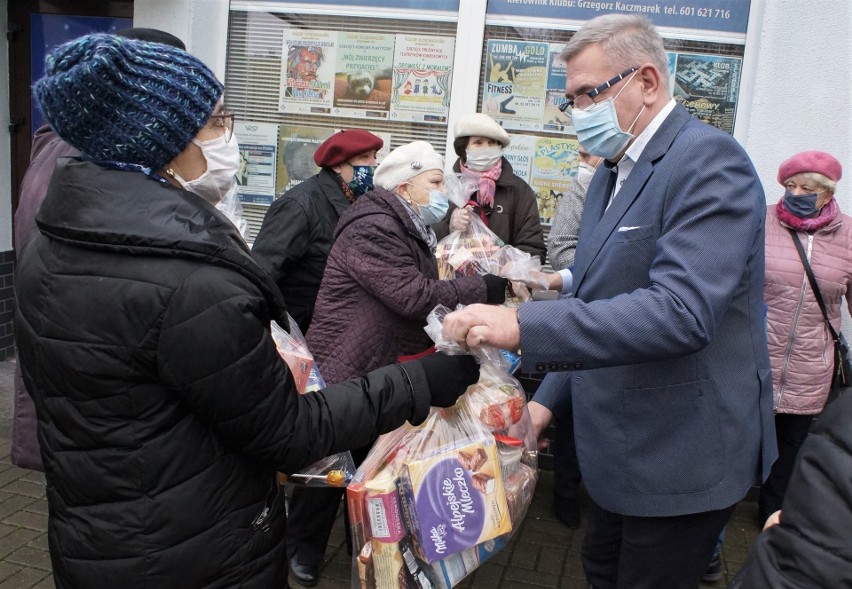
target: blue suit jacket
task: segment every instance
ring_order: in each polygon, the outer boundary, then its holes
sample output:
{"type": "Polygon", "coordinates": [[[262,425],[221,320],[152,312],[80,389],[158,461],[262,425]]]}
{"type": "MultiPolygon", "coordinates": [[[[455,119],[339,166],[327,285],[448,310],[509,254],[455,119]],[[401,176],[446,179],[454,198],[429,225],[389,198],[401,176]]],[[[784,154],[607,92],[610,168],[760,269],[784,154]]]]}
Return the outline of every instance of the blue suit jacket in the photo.
{"type": "Polygon", "coordinates": [[[574,298],[525,304],[520,308],[522,360],[527,371],[574,370],[570,380],[578,455],[584,481],[593,500],[609,511],[634,516],[672,516],[721,509],[741,500],[752,485],[762,482],[776,456],[770,371],[763,318],[765,196],[749,157],[732,137],[693,118],[678,105],[650,140],[624,185],[604,214],[607,169],[598,170],[586,198],[575,261],[574,298]]]}

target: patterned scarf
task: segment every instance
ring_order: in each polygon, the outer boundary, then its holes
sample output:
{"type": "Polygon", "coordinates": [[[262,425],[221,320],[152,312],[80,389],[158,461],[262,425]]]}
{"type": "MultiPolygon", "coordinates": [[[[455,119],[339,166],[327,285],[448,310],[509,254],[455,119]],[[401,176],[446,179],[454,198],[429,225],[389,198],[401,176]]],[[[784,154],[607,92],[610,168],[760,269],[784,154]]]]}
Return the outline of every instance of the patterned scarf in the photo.
{"type": "Polygon", "coordinates": [[[460,168],[464,176],[472,178],[476,181],[478,188],[475,199],[470,199],[479,206],[481,220],[487,225],[487,219],[486,215],[493,207],[496,188],[496,181],[500,176],[502,172],[502,157],[494,167],[484,172],[479,172],[471,170],[463,163],[460,162],[460,168]]]}
{"type": "Polygon", "coordinates": [[[341,187],[344,195],[350,204],[354,202],[357,197],[352,191],[348,184],[348,182],[344,180],[340,174],[336,174],[338,181],[341,183],[341,187]]]}
{"type": "Polygon", "coordinates": [[[776,208],[776,214],[780,221],[798,231],[809,233],[814,232],[824,227],[833,221],[839,213],[839,206],[836,200],[832,197],[830,201],[824,205],[816,217],[803,218],[793,215],[784,207],[783,196],[779,201],[776,208]]]}

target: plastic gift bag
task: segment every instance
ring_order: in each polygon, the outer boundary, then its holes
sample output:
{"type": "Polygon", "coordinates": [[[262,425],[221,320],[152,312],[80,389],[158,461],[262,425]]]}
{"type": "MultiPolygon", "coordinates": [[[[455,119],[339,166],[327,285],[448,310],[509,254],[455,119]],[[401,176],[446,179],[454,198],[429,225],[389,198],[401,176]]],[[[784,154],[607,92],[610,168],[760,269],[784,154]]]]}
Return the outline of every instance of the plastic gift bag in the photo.
{"type": "MultiPolygon", "coordinates": [[[[475,214],[466,230],[452,232],[437,244],[436,254],[439,278],[447,280],[463,276],[481,275],[490,273],[508,278],[513,281],[515,303],[530,300],[529,292],[525,284],[546,289],[547,283],[541,271],[540,259],[512,246],[506,245],[475,214]]],[[[460,207],[466,206],[470,196],[477,188],[475,183],[468,177],[456,175],[449,175],[444,179],[449,200],[460,207]]]]}
{"type": "MultiPolygon", "coordinates": [[[[303,394],[320,390],[326,386],[308,349],[306,341],[295,321],[288,314],[288,319],[291,331],[287,332],[275,322],[271,322],[271,332],[280,356],[287,364],[294,379],[298,393],[303,394]]],[[[289,483],[312,486],[321,486],[344,487],[351,481],[356,469],[350,452],[346,451],[323,458],[299,472],[280,479],[289,483]]]]}
{"type": "MultiPolygon", "coordinates": [[[[500,352],[492,349],[476,353],[482,365],[480,380],[466,391],[453,408],[434,409],[420,426],[405,425],[379,438],[346,490],[354,548],[352,586],[356,588],[451,588],[507,544],[510,535],[520,524],[531,501],[537,478],[537,445],[521,385],[506,372],[507,362],[500,352]]],[[[439,336],[436,348],[445,341],[439,336]]]]}

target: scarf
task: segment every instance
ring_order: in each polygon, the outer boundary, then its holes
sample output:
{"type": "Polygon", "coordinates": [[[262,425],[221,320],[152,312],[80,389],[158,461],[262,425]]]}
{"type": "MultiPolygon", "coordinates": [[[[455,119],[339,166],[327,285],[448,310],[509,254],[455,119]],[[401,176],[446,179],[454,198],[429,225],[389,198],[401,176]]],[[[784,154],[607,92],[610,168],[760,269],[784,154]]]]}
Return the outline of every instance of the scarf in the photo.
{"type": "Polygon", "coordinates": [[[395,195],[406,209],[420,237],[427,245],[433,255],[436,253],[437,245],[437,237],[433,229],[429,226],[427,226],[420,215],[407,200],[400,196],[395,194],[395,195]]]}
{"type": "Polygon", "coordinates": [[[785,208],[782,197],[779,201],[776,208],[776,214],[780,221],[785,224],[798,231],[809,233],[814,232],[824,227],[833,221],[839,213],[839,206],[837,202],[833,197],[829,202],[824,205],[816,217],[803,218],[795,216],[785,208]]]}
{"type": "Polygon", "coordinates": [[[466,167],[464,163],[460,162],[460,168],[464,176],[472,178],[476,181],[477,187],[476,198],[471,198],[470,204],[476,205],[479,210],[480,219],[488,226],[487,215],[493,207],[496,188],[496,181],[500,176],[502,172],[502,157],[495,166],[484,172],[473,171],[466,167]]]}
{"type": "Polygon", "coordinates": [[[348,184],[348,182],[344,180],[340,174],[336,174],[337,178],[341,184],[341,187],[344,195],[350,204],[354,203],[354,202],[357,197],[352,191],[348,184]]]}

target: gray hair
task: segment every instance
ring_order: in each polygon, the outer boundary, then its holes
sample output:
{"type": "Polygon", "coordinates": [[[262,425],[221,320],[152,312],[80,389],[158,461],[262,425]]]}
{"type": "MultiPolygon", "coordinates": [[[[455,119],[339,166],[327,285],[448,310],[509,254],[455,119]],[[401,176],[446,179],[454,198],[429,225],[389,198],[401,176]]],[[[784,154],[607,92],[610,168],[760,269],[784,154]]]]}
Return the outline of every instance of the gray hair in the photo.
{"type": "Polygon", "coordinates": [[[592,45],[599,44],[605,53],[608,63],[614,70],[621,71],[648,62],[652,63],[661,73],[661,84],[669,90],[669,79],[668,60],[662,39],[650,20],[642,15],[609,14],[597,17],[589,21],[572,37],[559,57],[566,63],[584,49],[592,45]]]}
{"type": "Polygon", "coordinates": [[[815,172],[800,172],[795,174],[789,178],[785,179],[784,184],[795,176],[801,176],[821,186],[825,189],[834,193],[836,189],[837,183],[821,173],[815,172]]]}

